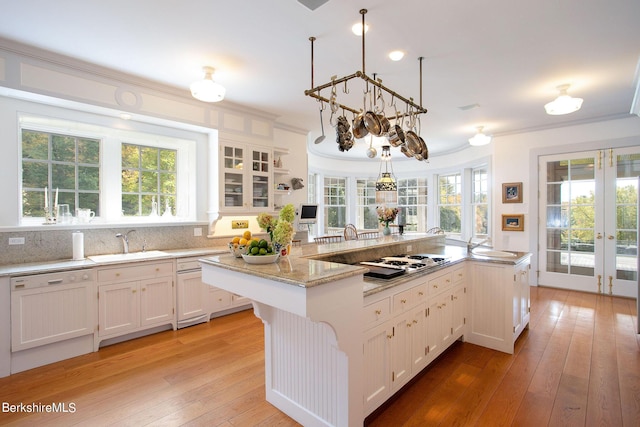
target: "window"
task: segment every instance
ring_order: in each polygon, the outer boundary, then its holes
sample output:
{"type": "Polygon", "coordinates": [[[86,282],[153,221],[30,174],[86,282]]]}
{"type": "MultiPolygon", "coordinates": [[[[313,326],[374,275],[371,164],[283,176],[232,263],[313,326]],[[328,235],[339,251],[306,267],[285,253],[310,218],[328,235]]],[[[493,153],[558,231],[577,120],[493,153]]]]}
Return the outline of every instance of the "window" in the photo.
{"type": "Polygon", "coordinates": [[[462,175],[458,172],[457,174],[443,175],[439,176],[438,181],[438,199],[439,225],[441,229],[448,233],[461,234],[462,212],[462,175]]]}
{"type": "Polygon", "coordinates": [[[325,230],[332,228],[343,228],[346,224],[346,178],[328,177],[324,177],[324,222],[325,230]]]}
{"type": "Polygon", "coordinates": [[[122,211],[125,216],[134,216],[154,214],[159,215],[167,211],[172,215],[176,200],[177,176],[176,169],[177,151],[173,150],[129,144],[124,143],[122,147],[122,211]]]}
{"type": "MultiPolygon", "coordinates": [[[[44,196],[46,187],[50,198],[54,191],[58,193],[58,204],[68,204],[72,214],[79,208],[89,208],[99,215],[100,201],[100,140],[60,134],[22,129],[22,218],[31,218],[44,217],[44,196]]],[[[49,200],[50,206],[54,205],[53,200],[49,200]]]]}
{"type": "Polygon", "coordinates": [[[357,189],[356,208],[356,220],[355,224],[358,229],[377,229],[379,224],[376,211],[375,190],[375,180],[364,180],[358,179],[356,182],[357,189]]]}
{"type": "Polygon", "coordinates": [[[489,216],[488,193],[488,176],[486,168],[482,168],[474,169],[472,172],[472,201],[473,223],[473,236],[484,237],[488,237],[490,232],[489,227],[489,216]]]}
{"type": "Polygon", "coordinates": [[[427,180],[424,178],[414,178],[410,179],[402,179],[398,180],[398,206],[400,209],[400,216],[405,226],[405,231],[425,232],[427,223],[427,180]]]}

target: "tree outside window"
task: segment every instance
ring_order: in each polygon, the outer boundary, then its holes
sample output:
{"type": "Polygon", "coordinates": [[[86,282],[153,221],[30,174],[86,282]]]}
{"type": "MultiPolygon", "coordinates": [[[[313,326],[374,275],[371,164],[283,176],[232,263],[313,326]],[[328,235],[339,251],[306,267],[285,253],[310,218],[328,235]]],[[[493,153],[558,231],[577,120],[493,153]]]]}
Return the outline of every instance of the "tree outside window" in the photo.
{"type": "Polygon", "coordinates": [[[440,224],[439,225],[441,229],[448,233],[461,234],[462,212],[462,175],[458,172],[457,174],[443,175],[439,176],[438,180],[439,184],[439,191],[438,204],[440,224]]]}
{"type": "Polygon", "coordinates": [[[332,228],[343,228],[346,224],[346,178],[330,177],[324,177],[324,214],[325,230],[332,228]]]}
{"type": "Polygon", "coordinates": [[[52,204],[52,196],[57,189],[59,204],[68,204],[73,214],[78,208],[87,208],[93,210],[98,217],[100,213],[100,140],[60,134],[22,129],[22,218],[33,217],[44,217],[44,189],[46,187],[52,204]]]}
{"type": "Polygon", "coordinates": [[[175,211],[177,181],[176,165],[177,157],[177,151],[175,150],[129,144],[124,143],[122,147],[122,211],[125,216],[145,216],[151,214],[155,201],[158,215],[163,214],[168,206],[173,215],[175,211]]]}

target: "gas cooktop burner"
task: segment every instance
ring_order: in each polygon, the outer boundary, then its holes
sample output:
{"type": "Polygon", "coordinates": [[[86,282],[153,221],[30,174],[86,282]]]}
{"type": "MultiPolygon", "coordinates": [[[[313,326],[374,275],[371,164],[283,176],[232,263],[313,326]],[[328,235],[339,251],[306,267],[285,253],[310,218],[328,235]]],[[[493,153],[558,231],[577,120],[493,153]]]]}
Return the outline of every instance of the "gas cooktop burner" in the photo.
{"type": "Polygon", "coordinates": [[[449,262],[449,258],[441,255],[421,254],[408,255],[406,254],[400,254],[369,261],[361,262],[361,264],[371,266],[382,267],[390,269],[401,270],[407,273],[411,273],[430,269],[449,262]]]}

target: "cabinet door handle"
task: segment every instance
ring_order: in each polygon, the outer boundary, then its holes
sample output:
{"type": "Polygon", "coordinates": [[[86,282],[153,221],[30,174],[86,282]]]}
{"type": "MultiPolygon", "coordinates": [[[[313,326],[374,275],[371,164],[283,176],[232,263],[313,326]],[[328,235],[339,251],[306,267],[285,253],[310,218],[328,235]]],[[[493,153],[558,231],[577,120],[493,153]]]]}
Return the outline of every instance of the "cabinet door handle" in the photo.
{"type": "Polygon", "coordinates": [[[419,296],[423,296],[425,294],[421,291],[419,292],[418,293],[419,296]]]}
{"type": "Polygon", "coordinates": [[[142,288],[142,291],[146,291],[146,288],[142,288]]]}
{"type": "Polygon", "coordinates": [[[132,293],[136,293],[138,291],[136,289],[132,289],[132,293]]]}

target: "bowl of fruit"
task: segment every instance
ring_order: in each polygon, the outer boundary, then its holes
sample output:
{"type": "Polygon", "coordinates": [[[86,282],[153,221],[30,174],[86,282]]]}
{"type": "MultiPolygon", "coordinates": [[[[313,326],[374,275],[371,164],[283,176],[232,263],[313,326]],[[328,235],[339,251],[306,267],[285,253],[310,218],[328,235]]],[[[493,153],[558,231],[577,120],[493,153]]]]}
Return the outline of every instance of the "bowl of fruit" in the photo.
{"type": "Polygon", "coordinates": [[[251,231],[246,230],[242,236],[235,236],[228,245],[231,254],[238,258],[242,257],[242,255],[247,253],[249,246],[250,242],[257,239],[252,239],[251,231]]]}
{"type": "Polygon", "coordinates": [[[247,252],[241,255],[245,262],[252,264],[264,264],[275,263],[278,259],[280,255],[279,252],[274,251],[273,247],[270,243],[263,239],[258,240],[252,240],[249,242],[247,252]]]}

